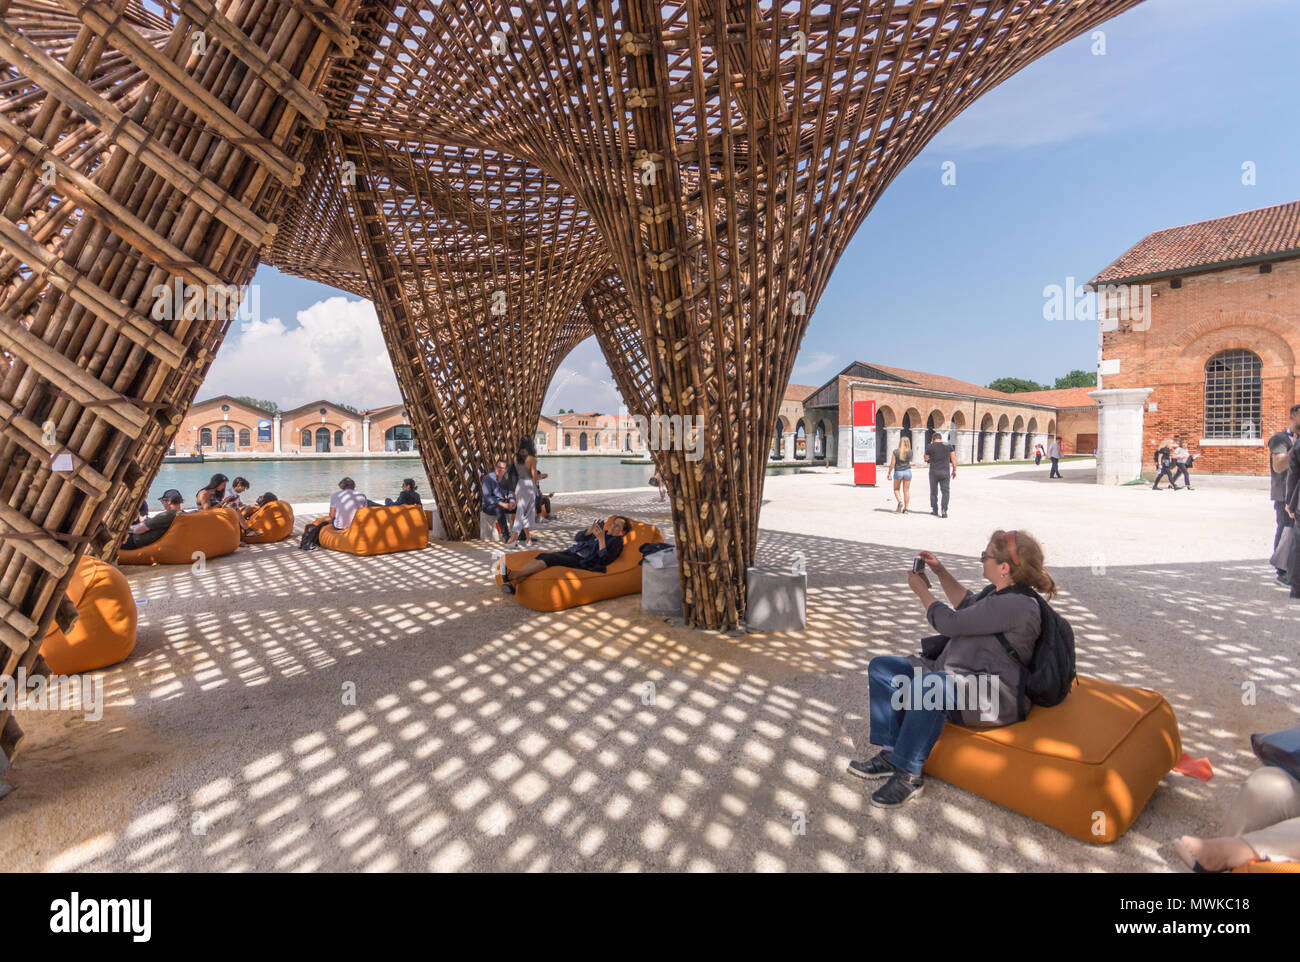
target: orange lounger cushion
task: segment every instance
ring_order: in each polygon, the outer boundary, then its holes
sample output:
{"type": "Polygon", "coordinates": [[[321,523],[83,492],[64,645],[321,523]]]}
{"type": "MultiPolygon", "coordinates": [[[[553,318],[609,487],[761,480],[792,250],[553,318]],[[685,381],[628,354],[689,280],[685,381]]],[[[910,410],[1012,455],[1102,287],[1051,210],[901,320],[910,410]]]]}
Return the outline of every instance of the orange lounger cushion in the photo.
{"type": "Polygon", "coordinates": [[[92,670],[116,664],[129,656],[135,645],[138,612],[129,584],[121,571],[107,562],[83,555],[79,560],[67,590],[68,597],[78,609],[79,619],[66,634],[52,624],[39,650],[55,674],[66,675],[92,670]]]}
{"type": "Polygon", "coordinates": [[[425,548],[429,539],[429,529],[425,511],[417,505],[398,506],[362,507],[357,512],[348,528],[340,530],[327,523],[320,531],[319,544],[323,547],[360,555],[372,555],[425,548]]]}
{"type": "MultiPolygon", "coordinates": [[[[641,591],[640,545],[664,541],[658,527],[642,522],[633,521],[631,531],[624,538],[624,545],[617,559],[603,572],[557,567],[548,568],[529,577],[518,586],[513,597],[523,605],[537,611],[556,611],[641,591]]],[[[514,571],[543,552],[533,550],[506,554],[505,559],[507,570],[514,571]]],[[[504,582],[502,576],[497,574],[497,584],[504,582]]],[[[548,550],[564,550],[565,545],[548,550]]]]}
{"type": "Polygon", "coordinates": [[[241,531],[234,508],[215,508],[196,512],[184,512],[178,515],[159,540],[140,549],[120,549],[117,560],[121,565],[146,564],[192,564],[195,552],[201,552],[207,560],[234,552],[239,548],[241,531]]]}
{"type": "Polygon", "coordinates": [[[246,521],[249,528],[258,531],[258,535],[241,534],[242,541],[256,544],[278,542],[292,534],[295,520],[292,508],[287,502],[277,500],[265,504],[257,509],[246,521]]]}
{"type": "Polygon", "coordinates": [[[978,730],[947,724],[923,771],[1087,842],[1112,842],[1125,833],[1143,809],[1162,777],[1176,765],[1181,753],[1180,735],[1173,711],[1163,696],[1151,690],[1131,688],[1097,679],[1080,677],[1078,685],[1062,703],[1051,708],[1035,707],[1025,721],[1001,728],[978,730]]]}
{"type": "Polygon", "coordinates": [[[1233,869],[1232,873],[1255,874],[1281,874],[1300,873],[1300,862],[1294,861],[1252,861],[1233,869]]]}

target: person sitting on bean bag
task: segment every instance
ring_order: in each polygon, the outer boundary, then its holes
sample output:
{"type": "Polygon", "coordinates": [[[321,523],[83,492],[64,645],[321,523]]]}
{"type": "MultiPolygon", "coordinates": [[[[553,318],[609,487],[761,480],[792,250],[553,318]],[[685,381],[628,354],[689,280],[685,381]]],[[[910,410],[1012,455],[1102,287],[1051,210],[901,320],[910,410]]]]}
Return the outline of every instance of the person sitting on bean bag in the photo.
{"type": "Polygon", "coordinates": [[[936,599],[925,576],[912,569],[907,582],[925,608],[927,620],[940,634],[924,641],[921,656],[881,656],[871,659],[868,670],[870,727],[868,740],[882,750],[867,761],[851,761],[848,772],[863,779],[888,779],[870,798],[877,807],[894,808],[922,794],[923,767],[948,720],[972,728],[1000,727],[1024,720],[1031,706],[1023,682],[1040,636],[1042,615],[1035,591],[1052,598],[1057,586],[1043,566],[1043,553],[1039,543],[1026,532],[995,530],[980,558],[988,585],[977,595],[964,588],[928,550],[919,556],[933,570],[950,605],[936,599]],[[969,705],[972,690],[988,697],[988,704],[969,705]]]}
{"type": "Polygon", "coordinates": [[[422,501],[416,489],[416,483],[414,479],[408,478],[403,480],[399,494],[396,500],[385,498],[384,506],[422,506],[422,501]]]}
{"type": "Polygon", "coordinates": [[[177,515],[182,510],[183,498],[177,489],[167,489],[160,498],[163,506],[163,510],[132,525],[123,543],[123,549],[138,549],[154,543],[163,537],[177,515]]]}
{"type": "Polygon", "coordinates": [[[576,535],[575,542],[568,550],[555,552],[543,552],[517,569],[506,574],[502,587],[503,593],[514,594],[518,584],[532,575],[549,567],[555,566],[602,572],[618,557],[622,550],[624,537],[630,529],[631,523],[626,517],[616,516],[604,525],[595,521],[587,530],[576,535]]]}

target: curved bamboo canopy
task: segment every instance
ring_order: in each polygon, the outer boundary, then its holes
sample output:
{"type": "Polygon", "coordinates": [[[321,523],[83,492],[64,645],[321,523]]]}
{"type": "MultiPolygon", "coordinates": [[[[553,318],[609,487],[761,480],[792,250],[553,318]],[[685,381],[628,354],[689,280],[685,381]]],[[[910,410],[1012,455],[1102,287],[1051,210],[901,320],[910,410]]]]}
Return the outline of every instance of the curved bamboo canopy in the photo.
{"type": "MultiPolygon", "coordinates": [[[[780,4],[750,0],[540,0],[536,3],[314,0],[0,0],[0,558],[0,673],[45,670],[36,653],[81,551],[111,558],[236,315],[239,294],[261,259],[374,300],[444,523],[453,536],[472,537],[474,486],[487,461],[535,425],[545,387],[569,348],[594,332],[632,412],[698,419],[704,443],[699,461],[678,450],[653,452],[670,485],[688,621],[703,628],[736,627],[744,616],[744,572],[753,559],[767,448],[797,348],[837,259],[885,187],[951,117],[1017,69],[1138,0],[933,0],[780,4]],[[160,297],[178,284],[201,293],[193,310],[160,297]]],[[[0,716],[0,750],[11,759],[22,732],[7,712],[0,716]]]]}

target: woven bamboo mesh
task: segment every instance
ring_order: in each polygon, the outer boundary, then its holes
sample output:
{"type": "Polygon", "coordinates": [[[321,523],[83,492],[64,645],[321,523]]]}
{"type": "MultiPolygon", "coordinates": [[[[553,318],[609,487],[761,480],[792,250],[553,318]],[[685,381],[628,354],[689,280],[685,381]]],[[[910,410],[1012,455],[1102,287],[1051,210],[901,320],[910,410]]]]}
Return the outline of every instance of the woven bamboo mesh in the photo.
{"type": "MultiPolygon", "coordinates": [[[[752,561],[768,441],[796,350],[835,262],[883,189],[948,119],[1018,68],[1138,0],[956,0],[775,4],[750,0],[538,0],[532,3],[334,0],[0,0],[0,625],[0,673],[42,669],[36,651],[80,551],[111,556],[230,325],[233,304],[260,258],[375,300],[434,490],[447,515],[468,520],[472,478],[505,440],[531,430],[548,380],[571,345],[594,330],[632,411],[702,418],[703,458],[692,462],[681,449],[654,452],[670,483],[688,619],[700,627],[732,627],[744,616],[744,570],[752,561]],[[158,310],[159,292],[177,283],[206,292],[202,310],[158,310]]],[[[0,716],[0,750],[12,758],[21,732],[7,712],[0,716]]]]}

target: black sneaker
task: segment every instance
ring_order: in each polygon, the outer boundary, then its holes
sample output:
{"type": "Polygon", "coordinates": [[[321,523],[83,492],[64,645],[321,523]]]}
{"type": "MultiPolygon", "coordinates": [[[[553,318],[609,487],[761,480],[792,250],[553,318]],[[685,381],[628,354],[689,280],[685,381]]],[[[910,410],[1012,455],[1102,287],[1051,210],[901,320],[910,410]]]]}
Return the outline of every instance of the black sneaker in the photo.
{"type": "Polygon", "coordinates": [[[872,805],[884,808],[895,808],[922,794],[924,783],[924,777],[900,769],[880,788],[871,795],[872,805]]]}
{"type": "Polygon", "coordinates": [[[943,511],[941,515],[942,518],[948,518],[948,513],[947,511],[943,511]]]}
{"type": "Polygon", "coordinates": [[[877,779],[892,776],[897,770],[890,760],[890,752],[883,751],[866,761],[850,761],[847,771],[851,774],[864,779],[877,779]]]}

